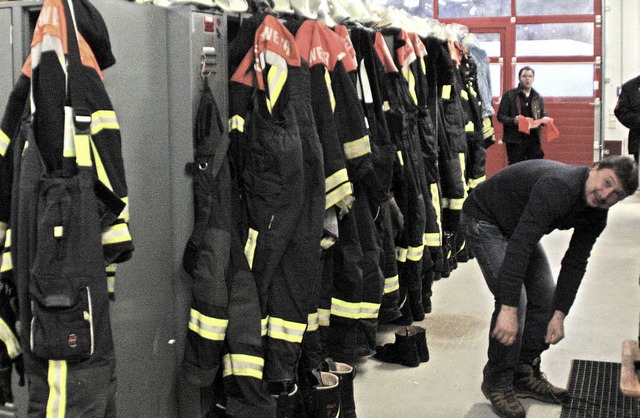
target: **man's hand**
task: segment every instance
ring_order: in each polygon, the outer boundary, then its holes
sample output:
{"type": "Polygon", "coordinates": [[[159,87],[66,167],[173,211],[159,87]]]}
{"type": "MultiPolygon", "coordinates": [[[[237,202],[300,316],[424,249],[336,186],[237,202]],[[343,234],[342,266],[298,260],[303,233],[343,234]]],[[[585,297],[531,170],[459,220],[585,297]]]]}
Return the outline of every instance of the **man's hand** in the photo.
{"type": "Polygon", "coordinates": [[[562,340],[565,336],[564,331],[564,320],[565,316],[563,312],[556,310],[548,325],[547,332],[545,338],[545,342],[549,344],[555,344],[562,340]]]}
{"type": "Polygon", "coordinates": [[[496,323],[491,336],[496,339],[501,343],[505,345],[511,345],[515,342],[518,332],[518,328],[517,307],[513,307],[505,305],[502,305],[496,321],[496,323]]]}

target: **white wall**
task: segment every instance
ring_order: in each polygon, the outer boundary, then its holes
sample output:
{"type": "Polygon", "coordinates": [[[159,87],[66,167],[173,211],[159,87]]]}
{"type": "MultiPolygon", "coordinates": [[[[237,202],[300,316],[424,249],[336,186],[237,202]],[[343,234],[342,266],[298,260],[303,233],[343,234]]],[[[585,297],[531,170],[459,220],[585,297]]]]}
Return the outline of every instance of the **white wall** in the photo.
{"type": "Polygon", "coordinates": [[[622,140],[623,153],[627,153],[627,140],[628,130],[617,121],[613,112],[617,101],[617,89],[626,81],[640,74],[640,0],[603,0],[603,77],[602,107],[603,113],[603,140],[622,140]]]}

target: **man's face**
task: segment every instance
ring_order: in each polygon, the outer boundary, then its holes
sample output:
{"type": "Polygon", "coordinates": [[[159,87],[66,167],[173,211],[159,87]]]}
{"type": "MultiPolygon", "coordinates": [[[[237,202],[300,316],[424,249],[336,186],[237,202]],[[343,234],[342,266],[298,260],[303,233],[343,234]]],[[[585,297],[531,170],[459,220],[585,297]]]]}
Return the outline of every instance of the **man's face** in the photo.
{"type": "Polygon", "coordinates": [[[614,170],[608,168],[600,169],[596,166],[591,168],[585,187],[585,193],[587,205],[593,207],[607,209],[623,199],[627,196],[622,187],[621,183],[614,170]]]}
{"type": "Polygon", "coordinates": [[[521,84],[524,88],[531,88],[534,80],[534,75],[532,71],[530,70],[523,70],[519,77],[519,80],[521,84]]]}

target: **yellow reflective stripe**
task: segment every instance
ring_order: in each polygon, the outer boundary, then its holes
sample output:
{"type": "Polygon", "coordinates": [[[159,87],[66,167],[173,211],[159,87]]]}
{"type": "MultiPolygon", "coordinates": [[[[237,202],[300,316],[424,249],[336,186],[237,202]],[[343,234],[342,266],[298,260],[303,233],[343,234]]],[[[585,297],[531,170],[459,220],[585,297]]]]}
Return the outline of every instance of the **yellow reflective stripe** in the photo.
{"type": "Polygon", "coordinates": [[[321,326],[326,327],[330,325],[330,317],[331,313],[330,309],[323,309],[319,308],[318,311],[318,320],[319,326],[321,326]]]}
{"type": "Polygon", "coordinates": [[[385,100],[382,105],[382,110],[385,112],[390,110],[391,108],[389,102],[385,100]]]}
{"type": "Polygon", "coordinates": [[[406,68],[402,70],[403,75],[406,80],[408,84],[408,89],[414,104],[418,104],[415,88],[416,83],[415,81],[415,77],[413,73],[409,67],[406,68]]]}
{"type": "Polygon", "coordinates": [[[301,343],[304,332],[306,330],[307,324],[284,320],[284,319],[271,316],[270,315],[268,323],[268,335],[270,338],[282,340],[294,343],[301,343]]]}
{"type": "Polygon", "coordinates": [[[2,254],[2,257],[0,267],[0,273],[4,273],[12,270],[13,269],[11,253],[8,246],[7,246],[2,254]]]}
{"type": "Polygon", "coordinates": [[[475,129],[475,125],[473,121],[469,121],[465,126],[465,132],[473,132],[475,129]]]}
{"type": "Polygon", "coordinates": [[[472,85],[469,86],[470,94],[475,97],[477,96],[477,93],[472,85]]]}
{"type": "Polygon", "coordinates": [[[229,126],[229,132],[232,132],[233,130],[237,130],[240,132],[244,132],[244,125],[245,121],[242,117],[238,115],[235,115],[230,118],[228,122],[229,126]]]}
{"type": "Polygon", "coordinates": [[[438,247],[441,245],[440,234],[438,233],[425,233],[423,237],[424,239],[424,244],[429,247],[438,247]]]}
{"type": "Polygon", "coordinates": [[[21,347],[14,333],[4,320],[0,317],[0,340],[4,343],[6,347],[7,353],[12,360],[21,354],[21,347]]]}
{"type": "Polygon", "coordinates": [[[406,262],[408,250],[407,248],[397,247],[396,248],[396,260],[399,262],[406,262]]]}
{"type": "Polygon", "coordinates": [[[327,194],[326,197],[325,210],[333,206],[338,204],[338,202],[342,201],[345,197],[353,194],[353,189],[351,183],[348,182],[343,184],[339,187],[327,194]]]}
{"type": "Polygon", "coordinates": [[[10,139],[6,133],[2,130],[0,128],[0,156],[4,157],[8,148],[10,143],[10,139]]]}
{"type": "Polygon", "coordinates": [[[281,93],[288,76],[287,70],[274,65],[270,67],[267,76],[267,80],[269,92],[269,96],[267,98],[267,106],[271,114],[274,107],[281,93]]]}
{"type": "Polygon", "coordinates": [[[465,199],[463,198],[459,199],[450,199],[448,208],[451,210],[462,210],[462,207],[465,199]]]}
{"type": "Polygon", "coordinates": [[[426,65],[424,57],[421,57],[419,63],[420,61],[420,65],[421,69],[423,75],[426,75],[426,65]]]}
{"type": "Polygon", "coordinates": [[[409,246],[406,257],[408,260],[416,262],[421,260],[423,256],[424,249],[424,245],[420,245],[422,246],[416,247],[409,246]]]}
{"type": "Polygon", "coordinates": [[[74,132],[73,109],[69,106],[64,106],[64,116],[63,139],[63,157],[68,158],[75,158],[76,152],[74,141],[74,132]]]}
{"type": "Polygon", "coordinates": [[[348,173],[345,167],[335,172],[325,179],[325,189],[328,194],[332,190],[339,185],[348,181],[349,180],[348,173]]]}
{"type": "Polygon", "coordinates": [[[236,376],[253,377],[261,380],[263,376],[264,359],[260,357],[243,354],[225,354],[222,359],[223,367],[223,377],[227,377],[232,375],[236,376]]]}
{"type": "Polygon", "coordinates": [[[320,244],[322,249],[325,250],[329,249],[332,246],[336,243],[336,239],[332,236],[326,236],[321,239],[321,243],[320,244]]]}
{"type": "Polygon", "coordinates": [[[371,153],[371,148],[368,134],[359,139],[353,141],[347,142],[343,145],[345,153],[347,159],[352,159],[371,153]]]}
{"type": "Polygon", "coordinates": [[[436,220],[438,227],[439,235],[438,240],[440,246],[442,243],[442,232],[441,211],[440,194],[439,189],[437,183],[431,183],[430,186],[431,195],[431,199],[432,205],[436,213],[436,220]]]}
{"type": "Polygon", "coordinates": [[[466,100],[467,101],[469,100],[469,96],[466,90],[462,89],[464,90],[461,90],[461,95],[462,99],[466,100]]]}
{"type": "Polygon", "coordinates": [[[90,128],[91,135],[95,135],[105,129],[119,130],[120,128],[116,117],[116,113],[111,110],[100,110],[93,113],[91,117],[92,118],[90,128]]]}
{"type": "Polygon", "coordinates": [[[379,303],[359,302],[348,302],[340,299],[332,298],[331,314],[336,316],[353,319],[374,319],[378,317],[380,305],[379,303]]]}
{"type": "Polygon", "coordinates": [[[132,239],[127,225],[122,223],[109,226],[102,234],[102,244],[105,245],[125,242],[133,240],[132,239]]]}
{"type": "Polygon", "coordinates": [[[119,215],[118,214],[118,218],[123,220],[125,222],[129,222],[130,218],[129,205],[129,201],[128,196],[126,196],[121,198],[121,199],[125,205],[123,209],[119,215]]]}
{"type": "Polygon", "coordinates": [[[441,98],[447,100],[451,98],[451,92],[452,86],[450,85],[444,85],[442,88],[441,98]]]}
{"type": "Polygon", "coordinates": [[[399,277],[400,276],[396,275],[395,276],[387,278],[385,278],[384,285],[384,294],[388,294],[393,292],[399,289],[399,277]]]}
{"type": "Polygon", "coordinates": [[[5,246],[10,246],[10,240],[7,241],[6,238],[8,227],[8,223],[0,221],[0,245],[5,246]]]}
{"type": "Polygon", "coordinates": [[[361,318],[364,319],[375,319],[378,317],[380,305],[379,303],[360,302],[361,308],[361,318]]]}
{"type": "Polygon", "coordinates": [[[360,319],[360,308],[359,303],[349,302],[341,300],[336,298],[332,298],[331,314],[337,316],[347,318],[356,319],[360,319]]]}
{"type": "Polygon", "coordinates": [[[336,111],[335,110],[336,105],[336,101],[332,86],[330,75],[330,74],[327,68],[325,68],[325,81],[327,88],[330,100],[332,112],[336,111]]]}
{"type": "Polygon", "coordinates": [[[261,321],[261,336],[264,337],[267,335],[268,325],[269,317],[267,316],[266,318],[262,318],[261,321]]]}
{"type": "Polygon", "coordinates": [[[112,294],[115,292],[115,278],[117,266],[117,264],[111,264],[107,266],[106,266],[105,270],[107,274],[107,280],[108,292],[112,294]]]}
{"type": "Polygon", "coordinates": [[[188,328],[203,338],[214,341],[223,341],[225,337],[228,323],[227,319],[216,318],[208,316],[191,307],[188,328]]]}
{"type": "MultiPolygon", "coordinates": [[[[466,160],[465,153],[460,153],[458,154],[461,171],[460,181],[461,180],[463,185],[466,185],[465,172],[466,174],[466,160]]],[[[468,188],[464,187],[464,197],[462,200],[467,197],[467,189],[468,188]]]]}
{"type": "Polygon", "coordinates": [[[463,241],[459,249],[458,248],[458,252],[460,252],[464,250],[466,246],[466,240],[463,240],[463,241]]]}
{"type": "Polygon", "coordinates": [[[251,270],[254,258],[258,235],[259,235],[258,231],[257,231],[249,227],[247,240],[245,244],[244,250],[245,256],[247,259],[250,268],[251,270]]]}
{"type": "Polygon", "coordinates": [[[400,166],[404,166],[404,163],[402,153],[399,149],[396,154],[397,154],[397,156],[400,166]]]}
{"type": "Polygon", "coordinates": [[[489,117],[485,117],[483,120],[483,139],[487,139],[494,135],[495,133],[494,129],[491,123],[491,121],[489,117]]]}
{"type": "Polygon", "coordinates": [[[47,400],[46,414],[46,418],[64,418],[66,414],[67,382],[67,362],[63,360],[48,360],[48,374],[47,379],[49,388],[49,392],[47,400]]]}
{"type": "Polygon", "coordinates": [[[76,165],[83,167],[91,167],[92,165],[90,145],[90,136],[85,134],[74,134],[74,141],[76,156],[76,165]]]}
{"type": "Polygon", "coordinates": [[[474,179],[473,178],[469,179],[468,183],[468,187],[471,189],[475,188],[476,187],[481,183],[486,180],[486,176],[481,176],[480,178],[474,179]]]}
{"type": "Polygon", "coordinates": [[[113,189],[108,176],[100,155],[98,151],[92,138],[90,137],[91,146],[91,150],[93,154],[93,158],[95,162],[95,167],[98,178],[109,190],[113,191],[113,189]]]}
{"type": "Polygon", "coordinates": [[[313,312],[315,313],[311,313],[308,315],[307,324],[307,330],[305,331],[310,332],[317,331],[319,327],[319,316],[318,312],[313,312]]]}

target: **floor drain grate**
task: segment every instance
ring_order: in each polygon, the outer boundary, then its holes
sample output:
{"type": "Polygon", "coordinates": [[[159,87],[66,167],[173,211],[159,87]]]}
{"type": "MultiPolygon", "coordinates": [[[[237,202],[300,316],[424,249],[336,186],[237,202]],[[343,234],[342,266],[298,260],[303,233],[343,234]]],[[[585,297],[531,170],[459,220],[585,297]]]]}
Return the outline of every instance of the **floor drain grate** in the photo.
{"type": "Polygon", "coordinates": [[[619,389],[620,379],[620,370],[621,366],[619,363],[578,360],[574,359],[568,384],[569,398],[562,409],[561,418],[640,418],[640,398],[625,397],[619,389]]]}

